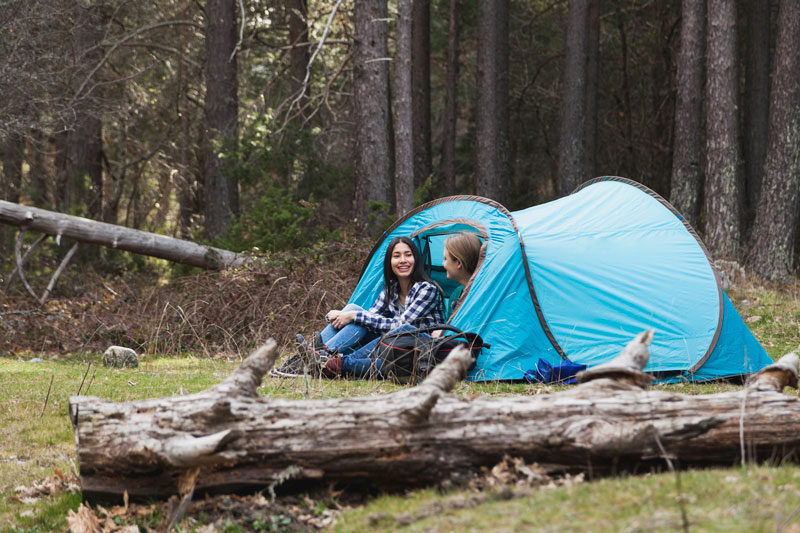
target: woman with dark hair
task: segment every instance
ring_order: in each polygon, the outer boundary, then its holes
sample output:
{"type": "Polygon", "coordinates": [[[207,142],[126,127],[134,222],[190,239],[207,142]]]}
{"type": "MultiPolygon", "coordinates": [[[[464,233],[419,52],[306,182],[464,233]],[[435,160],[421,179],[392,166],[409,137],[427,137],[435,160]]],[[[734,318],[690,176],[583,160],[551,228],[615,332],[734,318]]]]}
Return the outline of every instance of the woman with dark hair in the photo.
{"type": "MultiPolygon", "coordinates": [[[[477,267],[480,260],[481,241],[475,234],[463,232],[449,236],[445,243],[443,258],[443,266],[446,272],[447,278],[458,282],[459,286],[451,295],[450,301],[454,303],[448,306],[447,312],[443,316],[447,316],[452,313],[457,306],[455,302],[460,298],[463,287],[467,285],[477,267]]],[[[333,372],[338,371],[344,374],[359,377],[366,377],[372,374],[374,368],[379,377],[385,377],[381,371],[382,360],[372,353],[380,339],[376,338],[361,348],[350,353],[343,355],[341,369],[326,367],[326,371],[333,372]]],[[[440,319],[439,324],[431,323],[424,325],[405,323],[391,330],[393,334],[441,324],[445,321],[440,319]]],[[[434,330],[431,335],[438,337],[442,334],[441,330],[434,330]]],[[[416,333],[421,337],[431,337],[429,333],[416,333]]],[[[384,262],[384,279],[387,274],[387,263],[384,262]]],[[[419,275],[427,279],[421,267],[419,275]]],[[[416,256],[417,264],[421,263],[416,256]]],[[[333,359],[331,367],[335,364],[333,359]]]]}
{"type": "MultiPolygon", "coordinates": [[[[430,327],[442,323],[444,319],[444,307],[443,298],[439,289],[424,272],[424,265],[417,247],[409,237],[396,237],[388,244],[383,266],[384,288],[370,309],[366,310],[354,304],[349,304],[340,310],[331,310],[326,314],[327,326],[314,340],[311,347],[316,359],[325,362],[324,374],[330,377],[349,371],[351,361],[366,360],[381,335],[401,327],[416,328],[430,327]]],[[[303,360],[296,363],[297,368],[291,368],[290,361],[274,374],[287,376],[302,373],[303,360]]]]}

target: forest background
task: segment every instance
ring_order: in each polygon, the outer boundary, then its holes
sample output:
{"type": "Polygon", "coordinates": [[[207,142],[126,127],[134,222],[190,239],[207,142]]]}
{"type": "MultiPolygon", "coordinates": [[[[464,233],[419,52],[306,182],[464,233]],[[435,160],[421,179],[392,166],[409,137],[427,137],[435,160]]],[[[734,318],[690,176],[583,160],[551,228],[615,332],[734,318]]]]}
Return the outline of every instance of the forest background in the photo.
{"type": "MultiPolygon", "coordinates": [[[[620,175],[639,181],[669,200],[698,231],[715,257],[737,261],[762,278],[788,283],[795,279],[800,147],[800,6],[799,0],[568,1],[452,0],[303,0],[0,1],[0,144],[2,148],[1,199],[245,251],[268,254],[305,250],[314,262],[343,259],[324,250],[333,241],[373,237],[397,216],[428,200],[458,193],[490,197],[515,210],[568,194],[582,182],[598,175],[620,175]]],[[[143,260],[107,250],[82,250],[73,269],[103,275],[147,268],[143,260]]],[[[60,239],[43,245],[26,267],[39,274],[52,272],[71,243],[60,239]]],[[[5,283],[14,267],[14,234],[9,226],[0,228],[0,260],[5,283]]]]}

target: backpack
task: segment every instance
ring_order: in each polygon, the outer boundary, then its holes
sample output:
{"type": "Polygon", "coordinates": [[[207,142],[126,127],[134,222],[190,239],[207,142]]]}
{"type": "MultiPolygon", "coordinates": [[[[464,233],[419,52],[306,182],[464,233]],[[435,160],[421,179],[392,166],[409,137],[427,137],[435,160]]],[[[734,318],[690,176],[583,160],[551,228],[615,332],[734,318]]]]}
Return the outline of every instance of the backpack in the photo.
{"type": "Polygon", "coordinates": [[[391,332],[383,335],[371,355],[373,362],[377,359],[381,359],[381,374],[402,383],[416,383],[425,378],[436,365],[442,361],[458,346],[464,346],[469,350],[472,360],[469,370],[475,366],[477,358],[482,348],[490,348],[478,334],[465,332],[447,324],[407,331],[391,332]],[[422,334],[442,330],[449,333],[437,338],[422,334]]]}

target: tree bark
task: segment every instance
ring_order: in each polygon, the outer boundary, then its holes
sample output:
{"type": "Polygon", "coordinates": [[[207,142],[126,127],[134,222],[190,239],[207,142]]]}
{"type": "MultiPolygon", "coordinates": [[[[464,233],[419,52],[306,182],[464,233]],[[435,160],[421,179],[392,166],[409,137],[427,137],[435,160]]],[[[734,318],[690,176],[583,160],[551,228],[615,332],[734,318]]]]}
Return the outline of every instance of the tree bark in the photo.
{"type": "Polygon", "coordinates": [[[354,19],[355,42],[353,71],[355,146],[354,177],[355,181],[354,212],[358,214],[361,224],[366,227],[370,225],[369,214],[389,214],[380,210],[386,205],[390,210],[393,199],[392,180],[392,154],[389,97],[389,79],[386,19],[388,14],[386,0],[360,0],[354,4],[354,19]]]}
{"type": "Polygon", "coordinates": [[[705,0],[682,0],[681,41],[677,69],[677,85],[678,91],[675,111],[673,155],[670,194],[671,202],[693,227],[698,227],[702,186],[702,102],[703,80],[705,0]]]}
{"type": "Polygon", "coordinates": [[[587,178],[596,177],[596,149],[597,127],[597,105],[600,41],[600,0],[590,0],[587,31],[587,56],[586,87],[584,155],[584,164],[583,175],[587,178]]]}
{"type": "Polygon", "coordinates": [[[411,53],[411,74],[413,118],[412,123],[413,132],[414,176],[414,183],[416,187],[421,187],[432,172],[431,127],[430,64],[430,0],[412,0],[411,5],[412,34],[411,53]]]}
{"type": "Polygon", "coordinates": [[[297,481],[365,483],[381,489],[467,479],[481,467],[494,465],[507,455],[535,461],[551,471],[587,471],[595,474],[663,465],[664,455],[683,465],[735,464],[744,460],[793,455],[800,446],[800,398],[779,393],[785,385],[797,385],[797,356],[790,353],[791,363],[764,369],[744,391],[694,396],[642,389],[651,378],[633,367],[599,367],[578,377],[584,383],[565,392],[521,397],[460,399],[448,393],[465,375],[472,358],[465,349],[457,349],[418,386],[381,397],[303,401],[268,398],[257,394],[263,376],[277,359],[277,344],[271,339],[219,385],[197,394],[116,404],[96,397],[71,396],[69,410],[76,437],[82,492],[84,498],[121,498],[125,490],[132,497],[165,497],[178,491],[180,480],[195,474],[196,490],[203,492],[260,488],[287,478],[297,481]]]}
{"type": "Polygon", "coordinates": [[[557,190],[559,197],[569,194],[585,179],[584,170],[587,88],[588,28],[590,0],[570,0],[566,44],[562,99],[558,169],[557,190]]]}
{"type": "Polygon", "coordinates": [[[301,108],[306,104],[305,99],[310,93],[309,87],[304,82],[310,59],[307,14],[307,0],[291,0],[290,4],[289,25],[289,39],[291,48],[290,55],[290,63],[292,98],[302,97],[298,102],[301,108]]]}
{"type": "Polygon", "coordinates": [[[58,237],[65,237],[76,241],[108,247],[161,258],[180,263],[210,269],[218,269],[241,266],[249,260],[247,256],[216,248],[201,245],[191,242],[120,226],[8,202],[0,200],[0,223],[13,225],[58,237]]]}
{"type": "Polygon", "coordinates": [[[395,186],[396,214],[400,217],[414,208],[415,156],[416,135],[414,135],[414,101],[417,95],[412,90],[412,0],[397,0],[397,24],[396,51],[394,61],[395,79],[395,112],[394,129],[395,151],[395,186]]]}
{"type": "MultiPolygon", "coordinates": [[[[7,135],[2,152],[2,175],[0,175],[0,200],[6,200],[12,202],[19,202],[22,183],[22,170],[25,148],[25,139],[21,134],[15,131],[10,131],[7,135]]],[[[13,247],[10,229],[6,228],[0,228],[0,254],[5,260],[13,256],[13,247]]],[[[0,264],[4,261],[0,258],[0,264]]]]}
{"type": "Polygon", "coordinates": [[[745,183],[746,212],[748,224],[752,222],[760,195],[765,163],[769,130],[769,96],[770,10],[770,2],[766,0],[747,0],[747,44],[745,65],[744,154],[746,176],[745,183]]]}
{"type": "Polygon", "coordinates": [[[800,199],[800,52],[797,47],[800,40],[800,0],[782,0],[780,5],[777,43],[770,108],[768,148],[763,187],[751,240],[748,262],[756,274],[765,279],[790,283],[794,278],[794,253],[797,236],[798,206],[800,199]]]}
{"type": "MultiPolygon", "coordinates": [[[[99,44],[103,36],[104,16],[101,6],[89,6],[81,9],[82,21],[75,28],[75,46],[79,55],[77,60],[78,66],[76,74],[71,82],[74,93],[72,97],[77,100],[74,120],[67,124],[63,140],[63,155],[60,159],[59,176],[57,180],[60,184],[58,210],[67,211],[82,204],[88,216],[99,218],[102,212],[103,197],[102,148],[102,123],[92,103],[92,91],[97,89],[87,89],[84,83],[102,59],[102,50],[99,44]]],[[[90,85],[94,87],[102,87],[101,79],[97,79],[90,85]]]]}
{"type": "Polygon", "coordinates": [[[221,152],[229,152],[234,148],[238,137],[238,100],[237,55],[235,51],[237,40],[236,15],[236,0],[208,0],[206,4],[206,91],[205,106],[206,110],[205,153],[205,228],[207,236],[213,240],[218,239],[229,229],[238,213],[238,187],[236,181],[226,173],[226,168],[232,167],[231,162],[219,157],[221,152]]]}
{"type": "Polygon", "coordinates": [[[446,62],[445,101],[443,123],[443,134],[441,164],[441,172],[443,180],[444,196],[455,195],[455,161],[457,114],[457,91],[459,51],[458,46],[459,27],[458,22],[458,0],[450,0],[448,40],[446,62]]]}
{"type": "Polygon", "coordinates": [[[478,0],[478,69],[477,78],[476,149],[476,193],[507,205],[510,185],[508,114],[508,0],[478,0]]]}
{"type": "Polygon", "coordinates": [[[720,258],[737,259],[739,252],[740,226],[740,186],[741,158],[739,144],[738,109],[737,37],[735,0],[708,0],[707,92],[708,107],[706,117],[707,146],[706,151],[706,184],[704,193],[705,241],[712,253],[720,258]]]}
{"type": "Polygon", "coordinates": [[[22,169],[24,160],[25,144],[25,137],[16,132],[10,132],[7,136],[3,145],[2,156],[2,180],[0,183],[0,199],[12,202],[19,202],[20,195],[22,187],[22,169]]]}

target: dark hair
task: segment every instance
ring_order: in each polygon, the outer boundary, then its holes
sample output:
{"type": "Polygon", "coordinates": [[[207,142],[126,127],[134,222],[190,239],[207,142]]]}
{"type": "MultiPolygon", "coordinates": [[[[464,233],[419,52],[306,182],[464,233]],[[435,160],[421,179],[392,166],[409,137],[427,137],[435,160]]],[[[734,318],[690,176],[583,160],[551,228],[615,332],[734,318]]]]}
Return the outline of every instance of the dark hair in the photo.
{"type": "Polygon", "coordinates": [[[387,302],[392,300],[394,296],[393,292],[395,283],[399,286],[399,282],[396,276],[392,270],[391,261],[392,254],[395,246],[400,243],[404,243],[408,245],[412,252],[414,259],[414,264],[411,275],[411,284],[423,281],[431,282],[430,278],[426,275],[424,268],[424,262],[418,249],[412,239],[404,236],[400,236],[392,239],[387,248],[384,260],[383,271],[384,284],[387,296],[387,302]]]}

